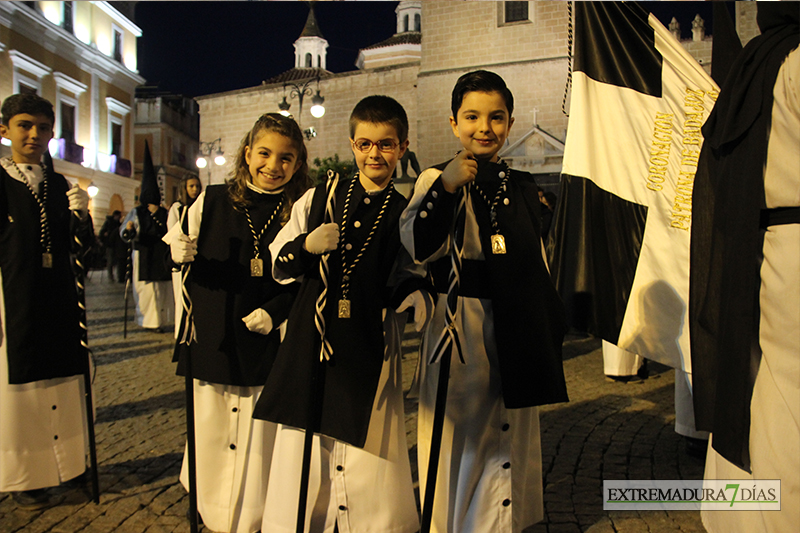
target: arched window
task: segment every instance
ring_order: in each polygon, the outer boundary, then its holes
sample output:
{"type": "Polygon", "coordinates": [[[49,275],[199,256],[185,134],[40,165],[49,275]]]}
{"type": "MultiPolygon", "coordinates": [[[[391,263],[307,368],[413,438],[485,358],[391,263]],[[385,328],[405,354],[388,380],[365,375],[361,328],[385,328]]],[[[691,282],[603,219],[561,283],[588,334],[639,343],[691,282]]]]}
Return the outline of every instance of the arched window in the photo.
{"type": "Polygon", "coordinates": [[[421,18],[420,14],[415,14],[414,19],[414,31],[419,32],[421,31],[421,18]]]}
{"type": "Polygon", "coordinates": [[[409,17],[406,13],[406,15],[404,15],[403,24],[404,31],[409,31],[409,17]]]}
{"type": "Polygon", "coordinates": [[[321,55],[317,55],[317,68],[322,68],[321,63],[321,55]]]}
{"type": "Polygon", "coordinates": [[[305,56],[305,67],[309,68],[313,67],[313,57],[311,53],[306,53],[305,56]]]}

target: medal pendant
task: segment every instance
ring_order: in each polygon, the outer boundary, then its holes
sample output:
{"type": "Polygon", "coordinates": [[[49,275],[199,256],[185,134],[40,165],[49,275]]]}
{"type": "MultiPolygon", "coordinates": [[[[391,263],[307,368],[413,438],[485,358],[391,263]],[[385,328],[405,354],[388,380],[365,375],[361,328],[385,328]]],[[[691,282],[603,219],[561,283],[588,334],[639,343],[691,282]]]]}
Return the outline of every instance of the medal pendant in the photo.
{"type": "Polygon", "coordinates": [[[503,236],[499,234],[491,235],[491,245],[493,254],[506,254],[506,247],[505,240],[503,236]]]}
{"type": "Polygon", "coordinates": [[[42,264],[43,268],[48,268],[48,269],[53,267],[53,260],[52,255],[53,254],[46,252],[42,254],[42,264]]]}
{"type": "Polygon", "coordinates": [[[259,258],[253,258],[250,263],[251,277],[263,277],[263,260],[259,258]]]}
{"type": "Polygon", "coordinates": [[[350,300],[344,299],[339,300],[338,307],[338,318],[350,318],[351,314],[350,300]]]}

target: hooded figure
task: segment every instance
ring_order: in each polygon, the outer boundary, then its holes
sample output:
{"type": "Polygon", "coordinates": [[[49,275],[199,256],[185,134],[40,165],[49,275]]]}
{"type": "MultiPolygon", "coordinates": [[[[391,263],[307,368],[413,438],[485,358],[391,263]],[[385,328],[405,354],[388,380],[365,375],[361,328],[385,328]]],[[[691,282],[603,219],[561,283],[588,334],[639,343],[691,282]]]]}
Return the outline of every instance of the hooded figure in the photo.
{"type": "Polygon", "coordinates": [[[712,431],[711,448],[706,459],[705,479],[780,480],[780,511],[763,512],[751,507],[747,512],[721,513],[702,511],[703,524],[709,532],[792,531],[800,521],[800,372],[800,157],[797,148],[800,143],[800,32],[800,6],[795,2],[759,4],[757,20],[762,33],[747,44],[732,67],[713,110],[703,128],[704,142],[694,186],[690,291],[690,318],[696,427],[712,431]]]}
{"type": "Polygon", "coordinates": [[[124,241],[133,243],[133,277],[137,324],[144,328],[162,331],[173,321],[171,274],[171,269],[167,263],[169,248],[161,239],[167,232],[167,210],[161,206],[161,195],[151,157],[149,146],[146,141],[145,149],[142,180],[139,199],[140,205],[129,212],[119,231],[124,241]]]}

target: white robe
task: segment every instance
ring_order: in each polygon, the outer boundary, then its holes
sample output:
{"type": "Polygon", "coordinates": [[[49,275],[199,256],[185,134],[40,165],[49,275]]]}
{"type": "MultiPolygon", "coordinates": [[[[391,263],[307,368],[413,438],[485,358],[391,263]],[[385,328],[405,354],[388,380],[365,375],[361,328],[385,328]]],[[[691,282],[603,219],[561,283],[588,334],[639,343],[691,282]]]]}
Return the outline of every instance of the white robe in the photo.
{"type": "Polygon", "coordinates": [[[85,472],[88,443],[85,410],[83,376],[38,381],[26,384],[12,385],[8,383],[8,366],[6,336],[6,312],[2,280],[2,271],[0,271],[0,492],[23,491],[56,486],[85,472]]]}
{"type": "Polygon", "coordinates": [[[643,358],[637,354],[625,350],[603,339],[602,344],[602,351],[604,366],[604,374],[608,376],[631,376],[636,375],[643,363],[643,358]]]}
{"type": "MultiPolygon", "coordinates": [[[[708,439],[708,432],[695,430],[694,408],[693,404],[691,374],[679,369],[675,369],[674,402],[676,418],[675,423],[675,431],[680,435],[704,440],[708,439]]],[[[602,340],[602,350],[604,365],[604,373],[609,376],[633,376],[638,372],[643,362],[643,358],[639,355],[620,348],[604,340],[602,340]]]]}
{"type": "MultiPolygon", "coordinates": [[[[213,531],[237,533],[253,533],[260,530],[276,429],[276,424],[252,418],[253,408],[263,387],[247,387],[217,384],[194,379],[196,463],[198,510],[207,528],[213,531]]],[[[189,235],[196,238],[199,234],[202,220],[205,192],[202,192],[189,211],[189,235]]],[[[188,457],[185,453],[180,476],[181,483],[188,491],[188,457]]],[[[178,229],[174,228],[163,238],[167,243],[177,235],[178,229]]]]}
{"type": "MultiPolygon", "coordinates": [[[[800,522],[800,224],[772,225],[765,234],[761,270],[759,340],[762,356],[755,383],[751,403],[750,451],[752,475],[731,464],[709,446],[705,474],[705,479],[779,479],[781,483],[781,511],[701,511],[703,524],[710,533],[764,533],[796,531],[800,522]]],[[[780,70],[775,86],[772,118],[764,180],[767,207],[800,206],[800,73],[800,49],[795,49],[787,58],[780,70]]]]}
{"type": "MultiPolygon", "coordinates": [[[[198,510],[206,527],[213,531],[237,533],[252,533],[260,531],[276,429],[276,424],[252,418],[251,413],[263,387],[239,387],[194,380],[197,495],[198,510]]],[[[180,481],[188,492],[188,457],[185,453],[180,476],[180,481]]]]}
{"type": "MultiPolygon", "coordinates": [[[[314,436],[305,527],[306,533],[332,533],[337,522],[339,533],[412,533],[419,530],[419,520],[414,494],[407,446],[402,388],[401,342],[406,313],[397,314],[391,309],[386,312],[383,325],[385,346],[384,360],[372,409],[366,441],[363,450],[327,437],[314,436]]],[[[262,532],[289,533],[295,532],[305,431],[280,425],[274,451],[262,528],[262,532]]],[[[308,213],[313,195],[312,189],[294,205],[291,219],[269,247],[274,259],[284,244],[307,230],[308,213]]]]}
{"type": "MultiPolygon", "coordinates": [[[[506,409],[502,396],[491,300],[460,297],[456,318],[465,364],[456,357],[452,360],[442,443],[437,479],[431,532],[443,533],[517,532],[543,519],[542,466],[538,408],[506,409]]],[[[439,364],[426,364],[443,328],[446,304],[440,303],[436,308],[420,349],[420,390],[418,428],[418,458],[421,500],[424,501],[439,364]]],[[[418,179],[413,196],[401,220],[401,237],[407,249],[413,251],[413,220],[426,193],[441,171],[429,168],[418,179]]],[[[464,248],[464,258],[481,260],[484,256],[478,237],[478,229],[471,203],[467,202],[464,248]]],[[[450,253],[444,245],[429,261],[450,253]]]]}
{"type": "MultiPolygon", "coordinates": [[[[132,276],[134,289],[133,293],[136,311],[136,322],[140,327],[152,329],[166,326],[173,323],[173,305],[172,286],[170,281],[139,281],[139,251],[134,249],[132,255],[132,263],[133,267],[132,276]]],[[[120,235],[124,231],[129,221],[133,221],[135,229],[139,232],[139,222],[136,209],[132,209],[127,215],[120,227],[120,235]]]]}
{"type": "MultiPolygon", "coordinates": [[[[172,290],[174,302],[174,336],[177,340],[182,314],[182,284],[180,271],[172,271],[172,290]]],[[[184,205],[179,202],[174,202],[170,208],[168,214],[167,225],[168,231],[180,221],[180,208],[184,205]]]]}

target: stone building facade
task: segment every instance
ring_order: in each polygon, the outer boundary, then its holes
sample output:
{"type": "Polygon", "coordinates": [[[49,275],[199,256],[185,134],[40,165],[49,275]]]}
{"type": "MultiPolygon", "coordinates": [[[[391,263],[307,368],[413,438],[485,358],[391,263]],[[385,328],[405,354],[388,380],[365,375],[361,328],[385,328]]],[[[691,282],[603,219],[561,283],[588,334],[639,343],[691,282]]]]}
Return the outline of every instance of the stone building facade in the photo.
{"type": "MultiPolygon", "coordinates": [[[[297,101],[289,100],[302,128],[313,127],[318,135],[307,142],[310,162],[336,154],[344,160],[352,157],[348,139],[347,120],[353,107],[361,98],[373,94],[387,94],[398,100],[408,112],[410,146],[423,168],[449,159],[460,146],[449,126],[451,90],[459,76],[471,70],[484,69],[496,72],[505,79],[515,98],[515,121],[504,156],[514,167],[538,174],[543,185],[557,187],[568,120],[562,109],[568,69],[568,37],[569,15],[567,2],[549,0],[517,2],[427,0],[398,2],[398,32],[383,42],[362,50],[357,61],[358,70],[334,74],[323,69],[308,69],[305,81],[321,77],[309,85],[316,91],[317,85],[325,98],[326,114],[321,118],[313,118],[305,107],[297,114],[297,101]],[[420,14],[421,27],[404,24],[420,14]]],[[[278,111],[278,102],[287,94],[283,83],[289,78],[298,84],[304,80],[302,69],[295,69],[255,87],[199,97],[201,140],[222,137],[226,154],[233,154],[243,136],[261,113],[278,111]]],[[[755,23],[755,7],[737,1],[737,27],[745,42],[758,33],[755,23]]],[[[683,41],[684,46],[709,70],[710,66],[711,37],[695,41],[683,41]]],[[[227,168],[214,169],[213,182],[223,181],[227,168]]],[[[325,21],[321,19],[316,26],[324,29],[325,21]]],[[[405,194],[411,187],[399,187],[405,194]]]]}
{"type": "Polygon", "coordinates": [[[141,184],[145,145],[147,141],[162,193],[163,206],[169,206],[178,199],[178,192],[182,178],[189,174],[202,179],[195,163],[198,151],[199,119],[197,103],[191,98],[160,92],[156,89],[147,87],[139,87],[136,92],[135,107],[134,174],[137,181],[141,184]]]}

